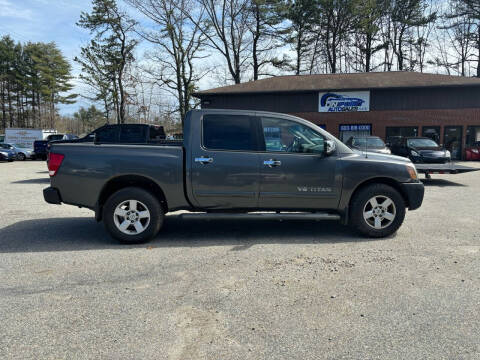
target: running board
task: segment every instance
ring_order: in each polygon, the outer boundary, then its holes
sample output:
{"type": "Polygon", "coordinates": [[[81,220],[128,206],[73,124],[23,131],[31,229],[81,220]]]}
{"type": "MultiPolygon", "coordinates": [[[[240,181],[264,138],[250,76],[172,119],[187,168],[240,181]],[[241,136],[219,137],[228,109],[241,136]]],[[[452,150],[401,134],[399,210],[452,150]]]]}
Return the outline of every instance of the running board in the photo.
{"type": "Polygon", "coordinates": [[[178,216],[182,219],[230,219],[248,219],[271,220],[339,220],[341,219],[340,215],[328,213],[183,213],[178,216]]]}

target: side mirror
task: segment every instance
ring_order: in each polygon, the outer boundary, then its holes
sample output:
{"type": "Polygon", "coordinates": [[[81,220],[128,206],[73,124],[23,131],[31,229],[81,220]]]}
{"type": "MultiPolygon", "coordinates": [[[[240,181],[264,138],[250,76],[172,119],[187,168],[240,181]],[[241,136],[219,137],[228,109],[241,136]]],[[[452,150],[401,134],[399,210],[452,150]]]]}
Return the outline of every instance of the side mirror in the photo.
{"type": "Polygon", "coordinates": [[[327,156],[331,155],[335,152],[336,148],[336,144],[335,141],[331,140],[326,140],[325,143],[325,153],[327,156]]]}

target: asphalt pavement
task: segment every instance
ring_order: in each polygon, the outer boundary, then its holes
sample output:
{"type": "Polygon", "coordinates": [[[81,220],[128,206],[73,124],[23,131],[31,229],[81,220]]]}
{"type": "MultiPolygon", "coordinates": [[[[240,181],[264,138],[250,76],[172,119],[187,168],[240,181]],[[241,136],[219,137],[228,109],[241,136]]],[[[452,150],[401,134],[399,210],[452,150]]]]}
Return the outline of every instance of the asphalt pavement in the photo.
{"type": "Polygon", "coordinates": [[[336,222],[232,220],[201,221],[179,219],[176,213],[167,216],[164,229],[152,243],[135,246],[119,245],[109,237],[101,223],[96,223],[91,211],[65,205],[48,205],[43,200],[42,189],[50,184],[44,161],[0,163],[0,359],[299,359],[480,359],[480,172],[452,175],[435,175],[427,182],[424,204],[419,210],[408,212],[404,223],[396,235],[385,239],[366,239],[336,222]]]}

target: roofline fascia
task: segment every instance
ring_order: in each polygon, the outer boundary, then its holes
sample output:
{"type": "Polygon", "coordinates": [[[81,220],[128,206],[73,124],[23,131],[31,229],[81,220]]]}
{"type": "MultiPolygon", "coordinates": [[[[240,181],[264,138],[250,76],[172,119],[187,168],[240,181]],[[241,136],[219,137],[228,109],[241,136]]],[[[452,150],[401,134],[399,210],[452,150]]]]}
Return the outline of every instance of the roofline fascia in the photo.
{"type": "Polygon", "coordinates": [[[209,93],[197,92],[191,95],[197,98],[200,98],[208,96],[229,95],[237,95],[268,94],[277,94],[300,93],[313,93],[317,92],[340,91],[358,91],[381,90],[394,90],[417,89],[449,88],[474,87],[480,87],[480,83],[478,84],[464,84],[442,85],[411,86],[403,86],[381,87],[359,88],[344,88],[340,89],[328,88],[317,89],[307,90],[308,89],[300,90],[288,90],[266,91],[250,91],[228,92],[213,92],[209,93]]]}

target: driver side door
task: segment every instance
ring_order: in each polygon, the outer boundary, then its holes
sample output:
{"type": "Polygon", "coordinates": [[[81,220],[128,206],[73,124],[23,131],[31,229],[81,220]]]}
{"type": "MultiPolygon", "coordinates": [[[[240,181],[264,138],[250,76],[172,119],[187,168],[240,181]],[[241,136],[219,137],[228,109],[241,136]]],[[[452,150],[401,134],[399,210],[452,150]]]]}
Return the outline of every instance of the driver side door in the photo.
{"type": "Polygon", "coordinates": [[[303,124],[290,120],[271,117],[260,117],[259,121],[264,142],[263,150],[260,154],[260,186],[258,207],[264,209],[331,209],[336,208],[338,204],[340,187],[336,182],[336,155],[325,156],[325,138],[317,131],[303,124]]]}

